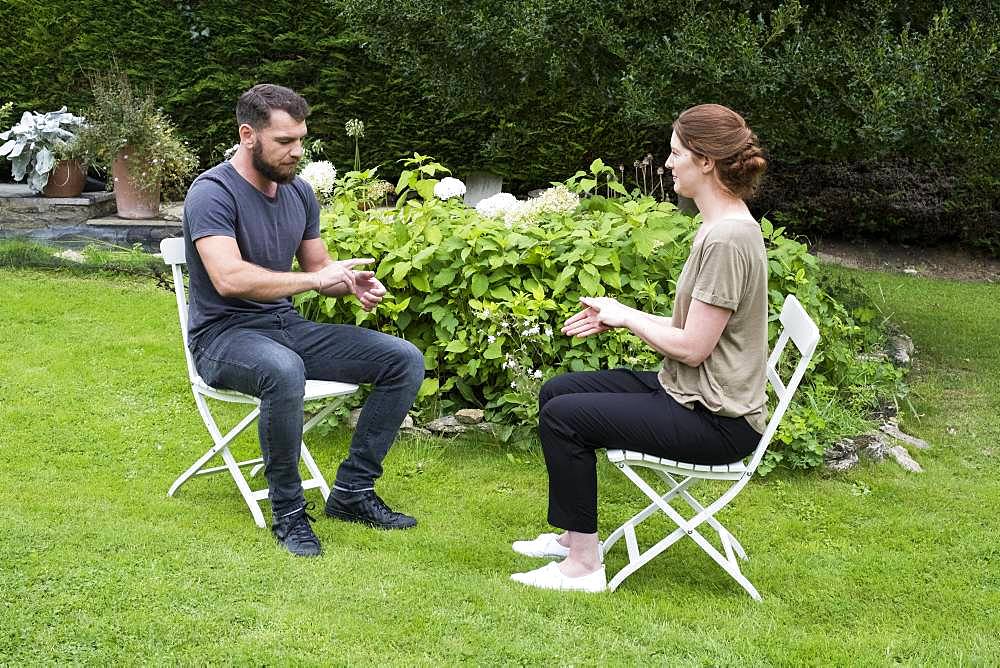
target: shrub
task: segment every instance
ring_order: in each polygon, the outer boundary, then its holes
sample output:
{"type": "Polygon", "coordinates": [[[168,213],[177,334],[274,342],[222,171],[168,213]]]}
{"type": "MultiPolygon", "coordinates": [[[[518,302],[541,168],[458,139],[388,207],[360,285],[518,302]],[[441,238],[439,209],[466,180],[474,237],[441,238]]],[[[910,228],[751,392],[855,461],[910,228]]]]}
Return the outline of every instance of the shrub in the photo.
{"type": "MultiPolygon", "coordinates": [[[[295,300],[309,317],[330,321],[351,321],[405,337],[423,350],[428,374],[420,394],[424,408],[433,400],[443,407],[470,404],[486,407],[506,427],[502,436],[529,443],[537,420],[537,390],[543,380],[560,372],[625,366],[655,370],[660,358],[636,337],[619,330],[580,340],[556,334],[565,319],[579,309],[580,296],[613,294],[623,302],[652,313],[670,313],[675,286],[698,223],[667,203],[633,193],[611,198],[593,193],[612,170],[597,161],[561,185],[585,197],[573,211],[536,207],[533,214],[516,221],[485,217],[454,199],[442,202],[431,195],[435,182],[446,170],[429,158],[416,156],[399,181],[400,201],[393,210],[362,212],[350,191],[341,189],[324,215],[323,236],[331,251],[342,257],[379,257],[378,274],[390,291],[379,309],[367,314],[352,300],[339,300],[308,293],[295,300]]],[[[866,413],[901,389],[899,373],[877,358],[859,365],[857,356],[880,342],[870,317],[864,326],[816,282],[816,261],[803,246],[763,221],[769,256],[771,320],[775,321],[785,294],[794,293],[819,324],[824,339],[811,373],[778,436],[770,464],[809,468],[820,463],[824,447],[842,433],[858,428],[866,413]]],[[[614,180],[612,190],[625,191],[614,180]]]]}
{"type": "MultiPolygon", "coordinates": [[[[555,1],[443,0],[436,3],[386,0],[274,0],[266,13],[248,12],[235,0],[206,3],[169,3],[135,0],[123,3],[11,0],[0,4],[0,21],[11,38],[0,44],[0,61],[18,76],[0,77],[0,99],[17,101],[17,108],[83,108],[90,102],[82,73],[116,56],[137,84],[151,88],[208,165],[236,138],[232,110],[237,95],[254,83],[273,80],[297,89],[313,104],[310,131],[328,141],[323,157],[346,169],[356,149],[343,130],[348,118],[364,119],[366,155],[389,156],[425,151],[441,157],[460,175],[479,168],[494,171],[523,191],[602,157],[629,166],[635,156],[667,148],[673,116],[694,102],[722,102],[746,114],[773,155],[798,169],[814,164],[847,166],[912,160],[918,179],[924,166],[947,174],[955,182],[933,202],[947,215],[913,225],[906,206],[885,220],[873,215],[858,232],[928,229],[927,243],[948,236],[968,243],[997,228],[1000,155],[996,152],[1000,99],[1000,23],[990,3],[960,0],[948,4],[906,1],[847,3],[805,0],[641,4],[555,1]]],[[[788,220],[814,221],[827,213],[813,208],[810,197],[784,198],[788,220]]],[[[862,192],[822,194],[830,209],[849,207],[862,192]]],[[[843,225],[839,216],[827,229],[843,225]]]]}

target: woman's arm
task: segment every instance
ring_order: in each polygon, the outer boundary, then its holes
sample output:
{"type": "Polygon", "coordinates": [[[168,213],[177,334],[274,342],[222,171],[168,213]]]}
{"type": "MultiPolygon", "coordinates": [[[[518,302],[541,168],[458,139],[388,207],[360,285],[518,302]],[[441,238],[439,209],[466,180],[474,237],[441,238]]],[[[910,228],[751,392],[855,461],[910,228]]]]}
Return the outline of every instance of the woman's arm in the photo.
{"type": "Polygon", "coordinates": [[[618,327],[626,328],[639,337],[659,353],[692,367],[700,365],[713,351],[733,311],[692,299],[684,329],[674,327],[665,319],[623,305],[612,297],[581,298],[587,308],[568,319],[562,329],[563,333],[573,336],[585,337],[618,327]]]}

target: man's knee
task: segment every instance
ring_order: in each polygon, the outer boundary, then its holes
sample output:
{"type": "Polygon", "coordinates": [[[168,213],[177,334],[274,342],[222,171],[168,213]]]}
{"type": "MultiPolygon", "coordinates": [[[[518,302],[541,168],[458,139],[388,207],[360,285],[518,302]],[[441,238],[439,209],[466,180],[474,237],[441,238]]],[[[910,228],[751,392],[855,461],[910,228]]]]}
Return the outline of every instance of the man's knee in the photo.
{"type": "Polygon", "coordinates": [[[306,377],[304,363],[300,356],[289,349],[272,352],[263,362],[260,382],[262,391],[289,397],[303,396],[306,377]]]}
{"type": "Polygon", "coordinates": [[[424,355],[414,344],[402,339],[398,339],[399,342],[396,357],[396,365],[398,372],[409,384],[413,384],[419,387],[424,377],[424,355]]]}

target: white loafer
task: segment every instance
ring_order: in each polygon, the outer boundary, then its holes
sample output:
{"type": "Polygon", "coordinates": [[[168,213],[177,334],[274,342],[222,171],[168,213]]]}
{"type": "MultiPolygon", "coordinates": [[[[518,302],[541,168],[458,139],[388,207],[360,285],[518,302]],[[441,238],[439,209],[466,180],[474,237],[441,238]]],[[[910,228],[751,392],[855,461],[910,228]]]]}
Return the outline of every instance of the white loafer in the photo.
{"type": "Polygon", "coordinates": [[[553,533],[543,533],[533,540],[525,540],[515,541],[512,545],[513,552],[532,557],[556,558],[561,559],[567,557],[569,553],[569,548],[560,544],[557,539],[557,534],[553,533]]]}
{"type": "Polygon", "coordinates": [[[606,592],[607,584],[605,569],[603,565],[596,571],[587,575],[578,577],[569,577],[562,574],[556,562],[551,562],[545,566],[525,573],[516,573],[511,575],[511,579],[520,583],[542,589],[569,591],[580,591],[592,593],[606,592]]]}

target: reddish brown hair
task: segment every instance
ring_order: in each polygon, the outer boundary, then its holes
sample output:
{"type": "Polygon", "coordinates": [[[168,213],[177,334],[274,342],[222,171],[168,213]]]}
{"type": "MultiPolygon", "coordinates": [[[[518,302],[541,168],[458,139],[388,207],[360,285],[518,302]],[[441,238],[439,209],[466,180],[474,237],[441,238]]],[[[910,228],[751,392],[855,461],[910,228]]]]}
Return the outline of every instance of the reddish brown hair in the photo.
{"type": "Polygon", "coordinates": [[[716,171],[723,186],[742,199],[749,199],[754,194],[767,167],[767,160],[755,134],[739,114],[725,106],[714,104],[704,104],[690,108],[683,112],[673,124],[673,128],[682,144],[694,153],[714,160],[716,171]]]}

